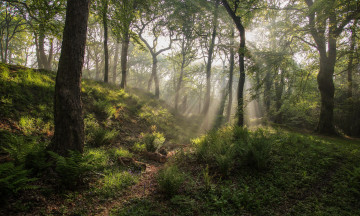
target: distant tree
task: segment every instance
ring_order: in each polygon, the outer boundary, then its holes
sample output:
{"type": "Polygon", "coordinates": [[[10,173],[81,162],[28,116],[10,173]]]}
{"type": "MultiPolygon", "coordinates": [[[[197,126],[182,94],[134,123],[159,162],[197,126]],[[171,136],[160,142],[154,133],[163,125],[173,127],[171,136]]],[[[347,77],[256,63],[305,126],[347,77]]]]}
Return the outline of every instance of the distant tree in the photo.
{"type": "MultiPolygon", "coordinates": [[[[173,33],[167,26],[168,23],[164,20],[168,18],[164,16],[163,12],[161,16],[160,13],[165,11],[161,11],[158,7],[158,12],[151,15],[148,20],[140,19],[140,25],[136,27],[139,29],[138,35],[149,51],[152,57],[152,70],[150,78],[148,82],[148,91],[150,91],[153,79],[155,84],[155,95],[158,99],[160,95],[160,90],[159,79],[157,71],[158,60],[158,56],[162,53],[170,49],[174,40],[173,33]],[[158,50],[158,44],[160,36],[166,34],[165,31],[168,31],[169,37],[169,42],[168,46],[158,50]],[[145,29],[151,25],[151,30],[153,38],[152,43],[148,42],[148,40],[144,38],[143,34],[145,29]]],[[[157,6],[161,6],[159,3],[157,6]]],[[[156,8],[151,8],[154,10],[156,8]]]]}
{"type": "Polygon", "coordinates": [[[53,140],[49,147],[49,149],[61,155],[67,155],[69,150],[75,150],[83,153],[84,136],[83,107],[81,97],[81,79],[84,57],[86,41],[87,26],[90,0],[67,0],[66,16],[61,53],[58,70],[56,78],[55,91],[54,109],[55,131],[53,140]]]}

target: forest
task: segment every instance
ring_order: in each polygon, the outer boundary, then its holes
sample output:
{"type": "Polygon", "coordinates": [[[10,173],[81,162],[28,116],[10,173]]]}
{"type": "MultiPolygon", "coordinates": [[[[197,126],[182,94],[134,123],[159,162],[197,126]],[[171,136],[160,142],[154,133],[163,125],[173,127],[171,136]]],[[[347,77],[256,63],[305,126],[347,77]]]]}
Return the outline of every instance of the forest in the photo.
{"type": "Polygon", "coordinates": [[[360,87],[360,0],[0,0],[0,215],[246,215],[360,215],[360,87]]]}

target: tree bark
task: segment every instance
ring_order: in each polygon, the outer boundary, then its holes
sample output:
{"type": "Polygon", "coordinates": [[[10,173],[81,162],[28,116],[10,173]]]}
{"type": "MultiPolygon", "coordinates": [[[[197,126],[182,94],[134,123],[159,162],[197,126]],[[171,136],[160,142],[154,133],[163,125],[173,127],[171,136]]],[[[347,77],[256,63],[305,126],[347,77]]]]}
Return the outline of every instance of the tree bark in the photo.
{"type": "Polygon", "coordinates": [[[125,35],[122,45],[121,60],[121,65],[122,77],[121,81],[120,88],[125,89],[126,85],[127,73],[127,63],[128,49],[130,41],[129,33],[127,32],[125,35]]]}
{"type": "Polygon", "coordinates": [[[109,0],[103,0],[102,2],[103,6],[102,11],[102,17],[104,29],[104,51],[105,65],[104,78],[104,82],[107,83],[108,83],[109,65],[109,60],[108,43],[108,32],[107,19],[108,1],[109,0]]]}
{"type": "Polygon", "coordinates": [[[55,133],[52,142],[49,147],[49,149],[61,155],[66,156],[69,150],[83,152],[84,138],[83,106],[81,96],[81,79],[84,57],[86,41],[87,27],[90,0],[68,0],[67,4],[65,26],[63,36],[62,48],[56,80],[54,106],[55,133]]]}
{"type": "Polygon", "coordinates": [[[218,18],[218,14],[219,0],[216,0],[215,5],[213,21],[213,26],[211,40],[209,48],[208,55],[206,71],[206,86],[205,101],[203,110],[203,114],[206,115],[208,112],[210,105],[210,98],[211,82],[211,73],[212,59],[215,45],[215,41],[217,33],[218,18]]]}

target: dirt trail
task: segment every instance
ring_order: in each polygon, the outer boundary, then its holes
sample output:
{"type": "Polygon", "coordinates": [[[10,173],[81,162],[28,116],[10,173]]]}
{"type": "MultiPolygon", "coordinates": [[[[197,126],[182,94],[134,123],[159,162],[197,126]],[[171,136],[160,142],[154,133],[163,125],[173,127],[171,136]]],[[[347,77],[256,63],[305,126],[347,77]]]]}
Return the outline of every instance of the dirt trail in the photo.
{"type": "MultiPolygon", "coordinates": [[[[146,170],[142,173],[138,183],[134,185],[129,188],[120,196],[111,202],[107,203],[104,207],[103,211],[97,214],[97,215],[101,216],[105,216],[110,215],[110,211],[115,207],[121,207],[128,201],[132,199],[137,198],[148,197],[156,193],[157,187],[156,176],[158,172],[165,164],[153,161],[146,161],[146,170]]],[[[169,152],[170,157],[176,153],[169,152]]]]}

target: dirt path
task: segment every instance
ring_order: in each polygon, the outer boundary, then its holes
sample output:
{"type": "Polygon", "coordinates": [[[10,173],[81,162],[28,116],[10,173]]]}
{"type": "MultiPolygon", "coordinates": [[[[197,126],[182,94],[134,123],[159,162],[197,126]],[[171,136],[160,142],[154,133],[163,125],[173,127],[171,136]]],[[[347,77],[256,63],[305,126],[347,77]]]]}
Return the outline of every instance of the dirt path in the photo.
{"type": "Polygon", "coordinates": [[[117,207],[117,208],[122,206],[128,201],[135,198],[139,198],[151,196],[156,190],[156,176],[157,172],[165,165],[161,163],[151,161],[151,162],[146,163],[146,169],[142,174],[140,178],[138,183],[132,186],[125,191],[125,193],[118,197],[114,200],[113,201],[108,203],[104,206],[104,210],[98,214],[97,215],[105,216],[109,215],[111,210],[115,207],[117,207]]]}

